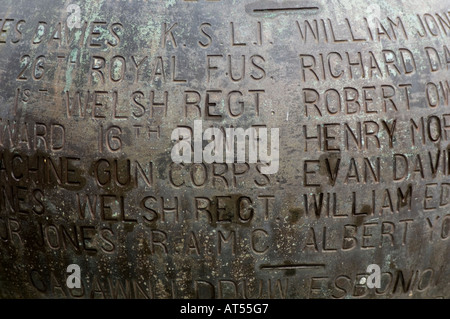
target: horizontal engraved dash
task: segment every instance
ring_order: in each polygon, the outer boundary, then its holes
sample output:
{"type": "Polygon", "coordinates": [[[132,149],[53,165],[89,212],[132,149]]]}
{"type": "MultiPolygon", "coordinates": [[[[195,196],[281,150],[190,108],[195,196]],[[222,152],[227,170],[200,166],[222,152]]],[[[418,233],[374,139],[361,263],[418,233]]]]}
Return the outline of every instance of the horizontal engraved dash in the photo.
{"type": "Polygon", "coordinates": [[[259,8],[253,9],[253,12],[273,12],[292,11],[313,10],[319,10],[319,7],[288,7],[286,8],[259,8]]]}
{"type": "Polygon", "coordinates": [[[310,269],[325,268],[325,264],[286,264],[284,265],[262,265],[261,264],[260,269],[274,270],[281,270],[300,269],[310,269]]]}

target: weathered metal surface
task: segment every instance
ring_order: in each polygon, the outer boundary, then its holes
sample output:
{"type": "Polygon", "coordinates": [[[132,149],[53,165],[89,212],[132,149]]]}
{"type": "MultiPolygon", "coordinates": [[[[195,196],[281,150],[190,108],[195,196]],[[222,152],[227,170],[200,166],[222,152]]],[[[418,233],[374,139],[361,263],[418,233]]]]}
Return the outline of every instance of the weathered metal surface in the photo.
{"type": "Polygon", "coordinates": [[[449,272],[450,214],[450,159],[449,142],[450,116],[448,95],[450,14],[448,1],[373,1],[369,7],[365,1],[180,1],[36,1],[1,1],[0,47],[0,139],[1,145],[0,178],[0,293],[1,297],[82,298],[345,298],[450,297],[449,272]],[[194,120],[201,120],[203,128],[279,128],[279,169],[273,174],[262,174],[265,164],[213,163],[175,164],[171,157],[173,130],[178,127],[194,129],[194,120]],[[81,269],[81,289],[68,289],[66,267],[76,263],[81,269]],[[367,267],[373,263],[381,268],[381,288],[367,287],[367,267]]]}

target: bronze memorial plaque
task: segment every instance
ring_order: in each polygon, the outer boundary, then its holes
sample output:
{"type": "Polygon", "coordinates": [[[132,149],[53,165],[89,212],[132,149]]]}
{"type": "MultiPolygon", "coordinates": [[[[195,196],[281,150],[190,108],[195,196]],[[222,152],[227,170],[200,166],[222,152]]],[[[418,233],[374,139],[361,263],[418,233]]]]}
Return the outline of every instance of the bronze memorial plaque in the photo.
{"type": "Polygon", "coordinates": [[[50,1],[0,0],[0,294],[1,298],[266,298],[450,298],[450,138],[449,71],[450,4],[449,0],[374,1],[300,0],[296,1],[216,0],[128,0],[50,1]]]}

